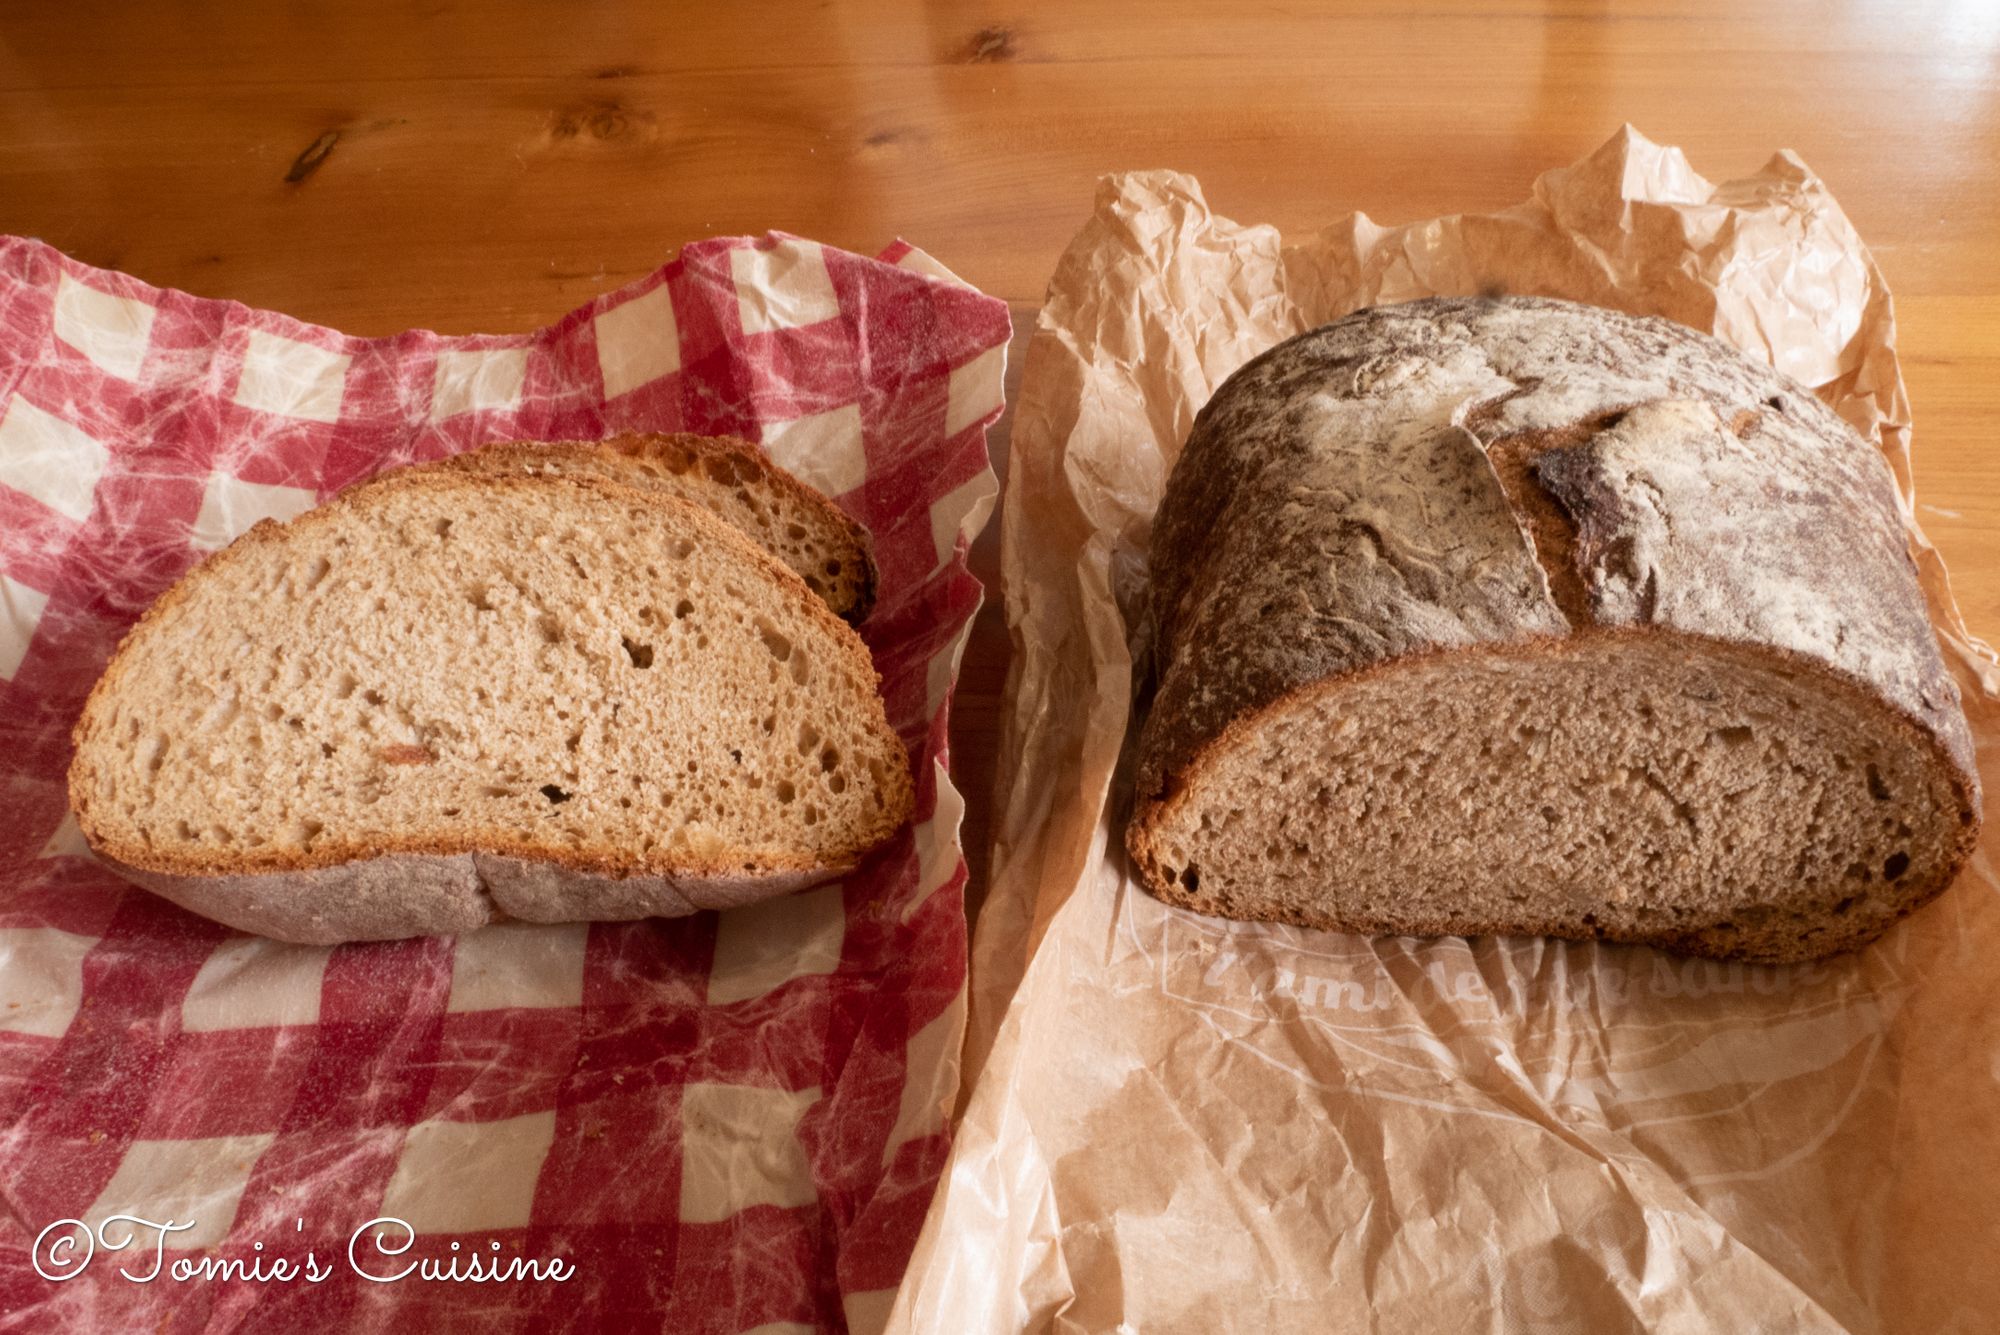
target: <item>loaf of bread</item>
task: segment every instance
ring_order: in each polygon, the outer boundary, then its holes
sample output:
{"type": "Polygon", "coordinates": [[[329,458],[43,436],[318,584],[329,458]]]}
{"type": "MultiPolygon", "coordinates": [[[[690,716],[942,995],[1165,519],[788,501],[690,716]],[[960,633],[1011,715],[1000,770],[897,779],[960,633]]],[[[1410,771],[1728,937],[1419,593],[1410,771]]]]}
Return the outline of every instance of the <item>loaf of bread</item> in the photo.
{"type": "MultiPolygon", "coordinates": [[[[512,442],[495,444],[411,468],[441,468],[484,473],[586,473],[647,490],[657,490],[702,506],[749,537],[790,568],[843,619],[859,625],[874,606],[876,573],[867,532],[831,501],[771,461],[757,445],[736,438],[675,434],[629,434],[597,442],[512,442]]],[[[408,468],[382,475],[388,477],[412,471],[408,468]]]]}
{"type": "Polygon", "coordinates": [[[1201,413],[1170,479],[1150,541],[1157,689],[1141,738],[1128,846],[1144,883],[1159,897],[1209,913],[1379,934],[1538,934],[1623,941],[1751,961],[1800,961],[1860,946],[1942,890],[1970,856],[1980,815],[1969,731],[1927,618],[1888,466],[1878,452],[1799,385],[1711,338],[1668,322],[1542,299],[1463,299],[1370,309],[1283,343],[1234,374],[1201,413]]]}
{"type": "Polygon", "coordinates": [[[658,490],[644,491],[578,472],[509,474],[467,469],[415,470],[354,490],[283,525],[266,521],[189,573],[148,611],[114,656],[77,723],[69,797],[95,853],[133,880],[193,910],[250,933],[317,944],[463,931],[503,917],[547,922],[668,916],[750,902],[840,875],[907,821],[913,798],[906,752],[887,723],[867,647],[794,573],[708,511],[658,490]]]}

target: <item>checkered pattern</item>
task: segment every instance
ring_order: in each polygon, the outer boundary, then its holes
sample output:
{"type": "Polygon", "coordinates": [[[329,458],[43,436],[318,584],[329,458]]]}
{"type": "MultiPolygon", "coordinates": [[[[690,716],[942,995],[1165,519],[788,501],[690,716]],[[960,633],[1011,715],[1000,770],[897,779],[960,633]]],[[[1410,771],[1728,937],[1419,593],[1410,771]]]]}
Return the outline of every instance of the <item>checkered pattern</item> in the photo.
{"type": "Polygon", "coordinates": [[[866,1329],[885,1313],[944,1158],[966,975],[958,799],[945,773],[949,684],[980,590],[963,557],[995,493],[983,433],[999,412],[1007,311],[901,243],[872,260],[777,235],[697,243],[670,266],[531,335],[447,339],[424,331],[368,341],[88,268],[33,240],[0,239],[0,1175],[0,1325],[189,1329],[363,1324],[411,1329],[534,1327],[588,1312],[606,1324],[683,1331],[866,1329]],[[731,915],[584,927],[508,925],[465,937],[311,950],[242,938],[118,881],[88,858],[63,796],[70,724],[119,635],[173,578],[265,516],[289,516],[376,470],[508,438],[594,438],[625,429],[688,430],[759,438],[871,528],[881,569],[881,600],[865,632],[919,784],[913,825],[845,883],[731,915]],[[149,1239],[58,1285],[35,1274],[30,1249],[45,1224],[120,1214],[195,1220],[165,1258],[315,1256],[334,1270],[323,1283],[128,1282],[149,1239]],[[364,1283],[346,1267],[350,1235],[381,1214],[404,1219],[418,1234],[404,1257],[562,1257],[577,1269],[565,1284],[364,1283]]]}

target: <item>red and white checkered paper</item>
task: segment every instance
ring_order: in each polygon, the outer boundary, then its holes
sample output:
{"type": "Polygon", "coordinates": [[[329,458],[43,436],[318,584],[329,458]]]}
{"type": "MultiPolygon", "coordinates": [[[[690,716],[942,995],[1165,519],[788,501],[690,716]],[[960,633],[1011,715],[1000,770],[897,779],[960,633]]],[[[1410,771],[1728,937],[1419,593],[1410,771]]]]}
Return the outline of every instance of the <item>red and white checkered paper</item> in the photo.
{"type": "Polygon", "coordinates": [[[966,970],[958,798],[945,776],[947,704],[963,637],[982,594],[964,555],[994,496],[983,432],[999,412],[1008,312],[900,242],[874,260],[775,235],[699,242],[659,272],[525,336],[358,338],[84,266],[33,240],[0,239],[0,1175],[0,1326],[43,1329],[519,1328],[578,1324],[694,1331],[873,1330],[885,1315],[945,1156],[966,970]],[[502,925],[462,937],[312,949],[238,936],[115,879],[89,858],[64,803],[70,726],[116,640],[147,604],[200,557],[267,515],[289,515],[382,468],[508,438],[595,438],[626,429],[688,430],[753,438],[868,525],[881,569],[880,602],[864,631],[918,783],[913,824],[844,883],[725,915],[586,926],[502,925]],[[354,1254],[377,1276],[424,1257],[561,1258],[575,1271],[565,1282],[368,1282],[349,1268],[349,1239],[380,1215],[407,1221],[415,1242],[390,1258],[365,1234],[354,1254]],[[123,1215],[183,1221],[156,1279],[153,1232],[115,1254],[51,1223],[123,1215]],[[305,1258],[332,1271],[322,1280],[174,1279],[174,1260],[305,1258]]]}

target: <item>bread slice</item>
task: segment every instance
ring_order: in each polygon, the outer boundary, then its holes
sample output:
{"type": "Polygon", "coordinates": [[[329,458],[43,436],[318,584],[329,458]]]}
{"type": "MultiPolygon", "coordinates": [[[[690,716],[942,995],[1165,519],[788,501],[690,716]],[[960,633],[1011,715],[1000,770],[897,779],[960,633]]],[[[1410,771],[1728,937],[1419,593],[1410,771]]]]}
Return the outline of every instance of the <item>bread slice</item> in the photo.
{"type": "Polygon", "coordinates": [[[1126,840],[1143,881],[1157,896],[1210,913],[1369,933],[1591,936],[1753,961],[1806,960],[1859,946],[1944,889],[1971,855],[1981,812],[1970,735],[1927,619],[1887,463],[1807,390],[1714,340],[1674,324],[1564,303],[1519,299],[1427,301],[1369,310],[1284,343],[1232,376],[1200,414],[1156,516],[1151,552],[1158,688],[1139,746],[1136,807],[1126,840]]]}
{"type": "Polygon", "coordinates": [[[556,921],[668,916],[753,901],[839,875],[906,822],[913,802],[906,751],[887,724],[867,648],[796,576],[710,512],[669,495],[577,475],[495,475],[452,469],[413,472],[354,491],[282,525],[265,521],[171,587],[124,640],[89,699],[76,729],[70,800],[93,850],[138,883],[238,929],[298,942],[323,943],[463,931],[500,917],[556,921]]]}
{"type": "Polygon", "coordinates": [[[674,496],[704,506],[770,552],[793,571],[840,617],[858,626],[875,604],[876,573],[867,532],[830,500],[771,461],[757,445],[737,438],[674,434],[628,434],[597,442],[512,442],[493,444],[416,468],[441,468],[487,474],[582,473],[674,496]]]}

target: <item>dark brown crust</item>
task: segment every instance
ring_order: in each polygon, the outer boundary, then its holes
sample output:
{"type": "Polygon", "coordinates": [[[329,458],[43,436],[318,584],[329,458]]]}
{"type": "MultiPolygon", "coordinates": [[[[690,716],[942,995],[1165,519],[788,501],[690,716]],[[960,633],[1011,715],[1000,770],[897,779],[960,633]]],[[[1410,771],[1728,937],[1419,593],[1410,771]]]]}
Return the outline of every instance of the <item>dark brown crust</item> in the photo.
{"type": "Polygon", "coordinates": [[[1145,857],[1159,811],[1200,778],[1217,745],[1297,697],[1436,654],[1556,644],[1579,634],[1677,635],[1742,646],[1806,669],[1907,730],[1949,775],[1968,822],[1953,875],[1976,837],[1979,790],[1968,729],[1927,620],[1886,461],[1808,391],[1713,339],[1665,321],[1539,299],[1446,299],[1368,310],[1280,345],[1237,371],[1202,411],[1171,477],[1152,534],[1157,694],[1139,744],[1136,811],[1127,838],[1153,893],[1184,902],[1145,857]]]}
{"type": "MultiPolygon", "coordinates": [[[[338,522],[345,510],[386,489],[544,489],[555,486],[590,492],[616,502],[661,508],[697,530],[703,543],[726,546],[760,570],[804,618],[820,622],[849,671],[880,686],[867,646],[794,573],[742,534],[701,507],[660,493],[619,485],[594,476],[481,476],[454,470],[409,470],[350,491],[284,524],[264,520],[222,550],[208,557],[167,590],[127,633],[86,702],[72,736],[77,752],[69,776],[69,798],[80,828],[94,850],[109,863],[154,878],[242,877],[350,869],[358,863],[415,856],[443,857],[506,856],[613,883],[646,876],[709,883],[724,897],[765,887],[771,894],[845,872],[904,825],[915,802],[907,764],[887,767],[893,787],[882,817],[853,840],[851,847],[823,862],[756,855],[706,860],[668,860],[664,849],[644,857],[616,847],[576,849],[543,845],[503,830],[453,831],[445,835],[378,840],[364,847],[319,840],[311,851],[270,850],[228,857],[193,858],[118,843],[99,829],[90,807],[91,746],[100,713],[118,686],[130,654],[143,652],[150,635],[187,597],[197,581],[212,579],[260,545],[285,542],[290,534],[338,522]]],[[[882,717],[877,729],[889,754],[902,757],[902,745],[882,717]]]]}
{"type": "MultiPolygon", "coordinates": [[[[600,441],[500,442],[443,459],[385,473],[356,486],[368,486],[384,478],[419,469],[447,469],[489,473],[511,466],[525,468],[567,457],[588,457],[600,462],[618,459],[657,463],[679,472],[714,460],[753,473],[765,486],[816,512],[827,525],[842,535],[859,572],[851,598],[843,601],[828,596],[829,607],[851,625],[862,625],[875,606],[879,576],[868,531],[831,500],[774,462],[759,445],[740,438],[679,433],[629,433],[600,441]]],[[[644,474],[635,474],[634,483],[644,489],[644,474]]]]}

